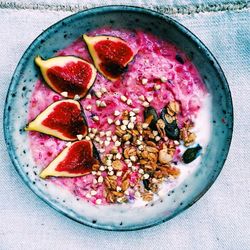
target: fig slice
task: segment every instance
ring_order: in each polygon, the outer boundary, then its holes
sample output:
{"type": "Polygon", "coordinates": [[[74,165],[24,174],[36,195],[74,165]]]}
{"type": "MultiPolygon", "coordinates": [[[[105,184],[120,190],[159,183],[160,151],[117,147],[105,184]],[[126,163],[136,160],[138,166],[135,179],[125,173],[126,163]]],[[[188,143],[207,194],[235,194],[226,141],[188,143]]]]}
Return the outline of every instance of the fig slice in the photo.
{"type": "Polygon", "coordinates": [[[91,37],[84,34],[83,38],[87,45],[89,51],[96,67],[98,71],[108,79],[112,81],[116,81],[126,69],[128,63],[132,61],[134,57],[134,54],[132,50],[126,42],[120,38],[111,36],[99,36],[91,37]]]}
{"type": "Polygon", "coordinates": [[[82,108],[79,102],[74,100],[66,99],[68,100],[62,100],[55,102],[49,106],[42,112],[32,121],[26,126],[25,130],[30,131],[36,131],[62,139],[62,140],[71,141],[77,140],[79,135],[86,136],[88,129],[87,125],[82,108]]]}
{"type": "Polygon", "coordinates": [[[94,152],[93,154],[94,147],[91,141],[85,140],[81,140],[83,141],[78,141],[73,143],[69,146],[62,150],[58,155],[40,174],[40,178],[45,178],[49,176],[60,177],[76,177],[86,175],[92,172],[92,166],[95,164],[99,164],[98,160],[94,156],[94,152]]]}
{"type": "Polygon", "coordinates": [[[51,58],[47,60],[43,60],[39,55],[35,59],[35,63],[39,66],[43,77],[47,84],[56,92],[60,94],[65,97],[72,98],[76,97],[83,98],[88,92],[94,83],[96,76],[96,71],[95,67],[91,64],[77,57],[73,56],[60,56],[51,58]]]}

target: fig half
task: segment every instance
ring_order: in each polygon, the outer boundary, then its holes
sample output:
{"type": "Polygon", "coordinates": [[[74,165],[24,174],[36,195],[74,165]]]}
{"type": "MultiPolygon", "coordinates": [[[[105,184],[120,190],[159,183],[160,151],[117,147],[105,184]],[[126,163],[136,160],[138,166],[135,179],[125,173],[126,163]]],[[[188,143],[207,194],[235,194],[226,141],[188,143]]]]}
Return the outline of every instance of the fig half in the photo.
{"type": "Polygon", "coordinates": [[[87,140],[83,140],[76,142],[72,143],[69,147],[67,147],[47,166],[40,174],[40,178],[45,178],[49,176],[62,177],[74,177],[81,176],[89,174],[92,170],[92,166],[95,164],[99,164],[98,160],[94,157],[93,152],[93,143],[87,140]]]}
{"type": "Polygon", "coordinates": [[[71,141],[77,140],[77,135],[82,135],[82,137],[86,136],[88,129],[86,120],[85,120],[83,111],[81,106],[79,102],[74,100],[61,100],[56,102],[55,102],[49,106],[32,121],[26,126],[25,130],[30,131],[36,131],[62,139],[62,140],[71,141]]]}
{"type": "Polygon", "coordinates": [[[83,98],[87,94],[89,90],[92,86],[95,80],[96,76],[96,71],[95,67],[91,64],[77,57],[71,56],[60,56],[51,58],[47,60],[43,60],[39,55],[35,59],[35,63],[39,66],[44,79],[49,86],[56,92],[64,96],[64,97],[73,98],[76,96],[79,98],[83,98]]]}
{"type": "Polygon", "coordinates": [[[112,81],[116,81],[125,70],[129,62],[133,60],[134,54],[132,50],[126,42],[120,38],[111,36],[99,36],[91,37],[84,34],[83,38],[86,43],[97,70],[108,79],[112,81]]]}

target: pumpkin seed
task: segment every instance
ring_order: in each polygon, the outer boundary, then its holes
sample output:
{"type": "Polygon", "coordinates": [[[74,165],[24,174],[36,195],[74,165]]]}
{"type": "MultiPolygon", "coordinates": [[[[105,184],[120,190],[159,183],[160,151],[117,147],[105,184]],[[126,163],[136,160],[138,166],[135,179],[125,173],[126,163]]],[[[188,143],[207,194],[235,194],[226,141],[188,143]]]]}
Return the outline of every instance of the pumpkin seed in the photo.
{"type": "Polygon", "coordinates": [[[202,148],[199,144],[196,147],[188,148],[184,153],[182,157],[183,162],[187,164],[193,161],[198,157],[200,152],[202,148]]]}

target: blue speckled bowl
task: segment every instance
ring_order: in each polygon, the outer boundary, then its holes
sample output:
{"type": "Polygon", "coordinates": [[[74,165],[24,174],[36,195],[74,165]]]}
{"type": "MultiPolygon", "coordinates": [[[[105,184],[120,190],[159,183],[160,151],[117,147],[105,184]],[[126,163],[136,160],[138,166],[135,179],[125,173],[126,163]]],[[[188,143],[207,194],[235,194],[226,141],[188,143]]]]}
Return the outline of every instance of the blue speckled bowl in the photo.
{"type": "Polygon", "coordinates": [[[22,57],[13,76],[6,100],[4,118],[4,133],[10,157],[16,169],[24,181],[39,197],[61,213],[81,223],[97,228],[112,230],[132,230],[144,228],[169,220],[196,202],[211,186],[220,172],[227,156],[231,140],[233,127],[233,110],[230,92],[226,79],[217,61],[199,39],[188,30],[177,22],[170,18],[153,11],[140,8],[123,6],[109,6],[87,10],[73,15],[53,25],[44,32],[31,44],[22,57]],[[38,54],[48,58],[52,56],[57,50],[65,47],[85,32],[105,25],[109,25],[113,27],[132,28],[142,28],[170,41],[175,44],[189,55],[198,69],[212,97],[212,133],[210,141],[199,167],[178,187],[162,199],[146,207],[141,207],[130,209],[126,206],[112,209],[108,206],[100,208],[92,206],[83,202],[77,203],[76,199],[70,202],[57,188],[49,187],[50,194],[44,181],[40,180],[36,175],[26,174],[28,168],[36,169],[27,142],[28,138],[23,129],[27,122],[28,103],[38,76],[38,70],[34,64],[34,57],[38,54]]]}

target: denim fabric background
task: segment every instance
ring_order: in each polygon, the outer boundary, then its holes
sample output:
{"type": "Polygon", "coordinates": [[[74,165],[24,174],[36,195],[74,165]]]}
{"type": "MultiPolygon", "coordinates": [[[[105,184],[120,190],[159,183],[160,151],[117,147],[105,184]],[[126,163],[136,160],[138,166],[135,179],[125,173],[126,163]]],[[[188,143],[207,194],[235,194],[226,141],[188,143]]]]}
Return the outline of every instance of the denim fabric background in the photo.
{"type": "MultiPolygon", "coordinates": [[[[170,15],[194,32],[208,47],[218,60],[222,67],[228,80],[232,92],[235,114],[235,123],[233,140],[228,158],[220,176],[203,198],[189,209],[171,221],[149,229],[133,232],[109,232],[92,229],[74,222],[51,209],[28,189],[17,174],[9,159],[4,142],[3,133],[0,133],[0,250],[17,249],[61,249],[186,249],[250,249],[250,131],[250,33],[250,5],[249,1],[205,0],[168,0],[165,5],[163,0],[115,1],[107,0],[101,0],[102,4],[129,4],[149,7],[170,15]]],[[[34,38],[50,25],[76,11],[101,4],[97,0],[64,0],[58,1],[46,0],[42,1],[21,0],[14,2],[0,2],[0,46],[1,50],[0,63],[0,97],[2,101],[0,119],[2,124],[4,102],[10,80],[17,63],[24,51],[34,38]]]]}

